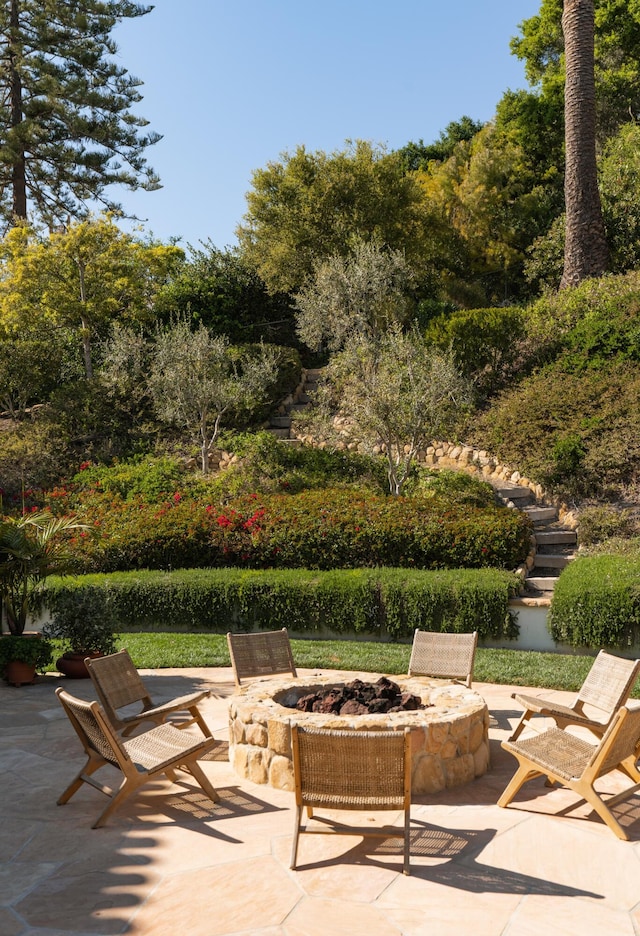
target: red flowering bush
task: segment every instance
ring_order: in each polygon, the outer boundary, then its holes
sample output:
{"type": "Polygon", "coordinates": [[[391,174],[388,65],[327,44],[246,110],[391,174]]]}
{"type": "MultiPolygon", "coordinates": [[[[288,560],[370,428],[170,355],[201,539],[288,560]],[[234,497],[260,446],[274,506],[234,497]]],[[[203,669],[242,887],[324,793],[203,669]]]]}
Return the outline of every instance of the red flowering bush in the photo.
{"type": "Polygon", "coordinates": [[[204,503],[175,492],[161,504],[150,504],[140,499],[124,501],[119,496],[87,495],[78,514],[86,516],[99,533],[82,551],[87,571],[109,571],[130,569],[241,566],[251,568],[305,568],[322,569],[391,566],[420,568],[515,567],[528,552],[529,524],[520,513],[496,506],[474,507],[443,496],[408,498],[363,494],[345,487],[308,491],[295,495],[244,495],[224,504],[204,503]]]}

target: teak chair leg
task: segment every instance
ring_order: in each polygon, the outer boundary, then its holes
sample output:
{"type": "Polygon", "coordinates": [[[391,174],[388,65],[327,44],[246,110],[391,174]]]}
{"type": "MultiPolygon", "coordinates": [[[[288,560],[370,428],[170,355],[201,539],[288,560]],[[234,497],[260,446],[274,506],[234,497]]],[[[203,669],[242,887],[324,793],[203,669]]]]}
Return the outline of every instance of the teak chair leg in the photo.
{"type": "Polygon", "coordinates": [[[516,772],[496,803],[502,807],[506,807],[512,800],[524,784],[529,780],[542,775],[541,771],[533,769],[522,764],[520,764],[516,772]]]}

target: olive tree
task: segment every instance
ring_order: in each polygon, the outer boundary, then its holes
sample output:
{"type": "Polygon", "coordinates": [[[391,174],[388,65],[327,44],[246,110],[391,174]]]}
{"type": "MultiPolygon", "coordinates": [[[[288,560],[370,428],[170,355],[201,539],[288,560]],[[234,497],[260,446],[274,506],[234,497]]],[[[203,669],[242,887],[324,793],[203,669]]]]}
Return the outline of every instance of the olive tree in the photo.
{"type": "Polygon", "coordinates": [[[325,347],[332,352],[338,350],[355,336],[374,338],[392,324],[405,321],[410,308],[409,288],[413,279],[402,252],[383,248],[371,242],[359,242],[348,256],[334,255],[316,263],[313,275],[296,296],[297,332],[302,341],[315,351],[325,347]]]}
{"type": "Polygon", "coordinates": [[[334,357],[326,370],[324,394],[320,399],[320,406],[332,405],[349,416],[347,432],[370,448],[380,446],[386,457],[390,493],[400,494],[408,478],[417,453],[432,441],[452,432],[463,409],[472,402],[471,383],[462,376],[456,366],[451,352],[439,350],[424,340],[416,329],[407,333],[395,324],[376,338],[353,341],[334,357]]]}
{"type": "Polygon", "coordinates": [[[157,415],[163,422],[185,427],[198,437],[200,444],[202,473],[207,474],[209,467],[209,450],[218,436],[222,420],[229,412],[256,406],[267,401],[269,386],[276,380],[278,364],[278,350],[266,345],[242,349],[233,348],[225,335],[214,336],[202,323],[194,332],[185,320],[178,320],[167,329],[157,333],[151,355],[149,386],[157,415]]]}

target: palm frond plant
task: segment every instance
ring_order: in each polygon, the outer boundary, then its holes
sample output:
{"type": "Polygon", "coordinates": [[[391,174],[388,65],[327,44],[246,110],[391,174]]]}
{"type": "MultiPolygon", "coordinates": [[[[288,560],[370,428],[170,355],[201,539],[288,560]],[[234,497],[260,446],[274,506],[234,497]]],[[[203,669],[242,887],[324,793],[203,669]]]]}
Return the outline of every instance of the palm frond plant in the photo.
{"type": "Polygon", "coordinates": [[[74,569],[74,554],[71,547],[69,534],[73,532],[86,532],[89,527],[71,517],[55,517],[45,510],[15,518],[3,517],[0,521],[0,599],[5,616],[7,627],[11,635],[18,636],[23,634],[29,613],[36,609],[38,592],[48,576],[70,574],[74,569]]]}

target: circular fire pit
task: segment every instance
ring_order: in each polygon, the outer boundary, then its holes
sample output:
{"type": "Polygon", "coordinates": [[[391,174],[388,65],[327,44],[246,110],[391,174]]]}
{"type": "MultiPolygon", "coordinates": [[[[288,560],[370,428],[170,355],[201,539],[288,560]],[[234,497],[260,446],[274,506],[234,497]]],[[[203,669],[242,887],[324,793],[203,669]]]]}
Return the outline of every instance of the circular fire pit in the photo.
{"type": "MultiPolygon", "coordinates": [[[[349,730],[411,729],[412,759],[412,793],[427,794],[466,783],[485,773],[489,765],[488,725],[489,717],[486,703],[478,693],[463,686],[439,680],[411,677],[391,677],[400,687],[402,692],[419,696],[426,707],[411,711],[396,711],[379,714],[340,715],[298,711],[295,707],[299,699],[317,692],[322,693],[344,682],[289,678],[258,681],[241,688],[231,699],[229,706],[230,732],[230,760],[237,774],[256,783],[268,783],[277,789],[294,790],[291,744],[291,723],[349,730]]],[[[364,681],[374,681],[381,677],[371,674],[357,674],[364,681]]]]}

